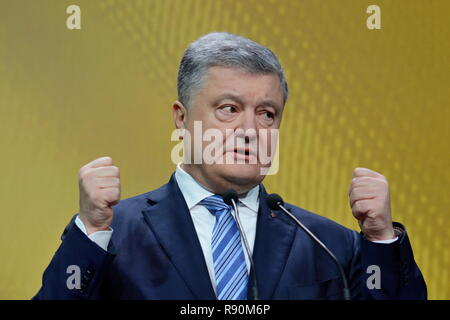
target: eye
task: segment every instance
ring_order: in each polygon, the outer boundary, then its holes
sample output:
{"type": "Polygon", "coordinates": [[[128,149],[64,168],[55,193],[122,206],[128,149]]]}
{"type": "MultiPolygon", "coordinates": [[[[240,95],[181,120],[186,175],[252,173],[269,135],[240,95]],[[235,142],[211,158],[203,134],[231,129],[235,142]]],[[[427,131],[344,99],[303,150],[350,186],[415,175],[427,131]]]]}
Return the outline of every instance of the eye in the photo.
{"type": "Polygon", "coordinates": [[[237,111],[236,107],[235,107],[231,105],[225,105],[221,107],[221,111],[222,110],[227,113],[233,113],[237,112],[237,111]]]}
{"type": "Polygon", "coordinates": [[[275,114],[269,111],[265,111],[264,113],[263,111],[263,118],[266,120],[273,120],[275,115],[273,115],[275,114]]]}

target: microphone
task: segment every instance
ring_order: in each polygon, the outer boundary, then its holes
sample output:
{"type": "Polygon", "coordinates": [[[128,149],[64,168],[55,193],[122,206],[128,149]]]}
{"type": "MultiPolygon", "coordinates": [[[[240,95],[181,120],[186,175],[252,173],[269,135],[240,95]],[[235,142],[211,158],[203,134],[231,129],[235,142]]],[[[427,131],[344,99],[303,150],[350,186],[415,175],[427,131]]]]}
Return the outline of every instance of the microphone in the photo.
{"type": "Polygon", "coordinates": [[[235,219],[242,239],[243,239],[244,246],[250,263],[251,269],[253,272],[251,279],[252,283],[251,287],[252,293],[254,300],[259,300],[259,295],[258,291],[256,275],[255,276],[256,269],[255,271],[254,262],[251,253],[247,238],[241,224],[239,213],[236,203],[239,201],[237,192],[233,189],[229,189],[224,192],[222,196],[225,203],[232,206],[236,215],[235,219]]]}
{"type": "Polygon", "coordinates": [[[292,219],[299,226],[307,233],[309,237],[310,237],[330,256],[337,266],[339,270],[344,286],[343,291],[344,300],[350,300],[350,291],[348,285],[347,278],[344,271],[342,266],[336,257],[320,240],[289,211],[284,207],[284,202],[282,198],[277,194],[270,194],[267,198],[267,204],[271,210],[276,210],[280,209],[292,219]]]}

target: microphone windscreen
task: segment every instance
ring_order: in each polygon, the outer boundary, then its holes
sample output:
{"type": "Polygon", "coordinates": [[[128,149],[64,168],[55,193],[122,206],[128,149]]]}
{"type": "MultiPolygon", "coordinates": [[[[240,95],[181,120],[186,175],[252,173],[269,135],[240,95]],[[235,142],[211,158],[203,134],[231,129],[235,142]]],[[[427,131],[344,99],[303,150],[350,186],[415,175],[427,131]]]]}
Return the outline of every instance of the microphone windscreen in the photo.
{"type": "Polygon", "coordinates": [[[238,201],[238,196],[237,192],[233,189],[229,189],[225,191],[222,196],[224,201],[227,205],[233,205],[231,200],[233,199],[235,202],[236,204],[238,201]]]}
{"type": "Polygon", "coordinates": [[[270,209],[273,210],[277,210],[279,209],[279,205],[284,205],[284,202],[280,195],[274,193],[267,196],[267,203],[270,209]]]}

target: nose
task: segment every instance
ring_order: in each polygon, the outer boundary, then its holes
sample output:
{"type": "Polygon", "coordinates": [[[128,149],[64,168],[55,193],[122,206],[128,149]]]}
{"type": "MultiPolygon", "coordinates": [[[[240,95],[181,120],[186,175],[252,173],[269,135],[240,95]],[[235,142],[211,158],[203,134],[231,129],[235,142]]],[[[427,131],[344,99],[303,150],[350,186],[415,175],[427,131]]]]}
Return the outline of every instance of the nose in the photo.
{"type": "Polygon", "coordinates": [[[244,112],[240,118],[240,121],[237,126],[235,130],[235,134],[238,138],[242,138],[245,139],[245,143],[247,144],[257,139],[257,127],[256,116],[253,111],[247,110],[244,112]]]}

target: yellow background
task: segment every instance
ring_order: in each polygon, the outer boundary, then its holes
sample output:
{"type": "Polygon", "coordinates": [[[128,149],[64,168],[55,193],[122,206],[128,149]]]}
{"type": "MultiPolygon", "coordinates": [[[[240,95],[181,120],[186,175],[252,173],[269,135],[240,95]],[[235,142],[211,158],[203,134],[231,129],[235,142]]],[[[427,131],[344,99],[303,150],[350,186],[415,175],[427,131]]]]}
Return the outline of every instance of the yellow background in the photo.
{"type": "Polygon", "coordinates": [[[349,208],[347,194],[353,168],[360,166],[371,168],[384,174],[390,182],[394,220],[404,223],[408,228],[416,259],[424,274],[431,299],[450,299],[449,194],[450,0],[395,0],[276,1],[248,0],[235,1],[189,0],[64,1],[60,0],[36,1],[0,0],[0,299],[28,299],[39,290],[42,274],[60,243],[60,234],[78,207],[77,173],[82,165],[100,156],[111,155],[121,170],[123,198],[147,192],[165,183],[174,169],[170,159],[172,122],[170,107],[176,96],[176,77],[179,60],[186,46],[201,35],[213,31],[226,31],[246,36],[272,48],[278,55],[285,68],[290,87],[290,95],[283,119],[280,146],[280,172],[264,182],[270,191],[280,193],[288,201],[333,219],[351,228],[358,228],[349,208]],[[382,14],[382,30],[366,29],[366,9],[369,4],[379,4],[382,14]],[[74,3],[81,7],[82,30],[66,29],[66,7],[74,3]]]}

